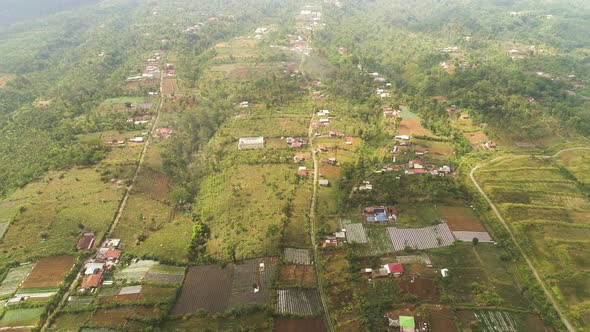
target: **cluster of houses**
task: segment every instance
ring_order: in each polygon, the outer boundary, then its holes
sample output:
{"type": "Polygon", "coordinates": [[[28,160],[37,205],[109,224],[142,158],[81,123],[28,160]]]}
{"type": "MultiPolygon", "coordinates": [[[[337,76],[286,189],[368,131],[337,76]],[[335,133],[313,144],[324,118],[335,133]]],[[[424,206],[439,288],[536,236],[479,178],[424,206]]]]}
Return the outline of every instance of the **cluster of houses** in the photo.
{"type": "Polygon", "coordinates": [[[292,148],[300,148],[308,145],[309,143],[308,139],[302,138],[296,138],[288,137],[286,140],[288,146],[292,148]]]}
{"type": "Polygon", "coordinates": [[[145,124],[152,120],[153,116],[151,115],[139,115],[141,116],[137,116],[131,117],[127,119],[127,123],[132,123],[136,125],[140,125],[145,124]]]}
{"type": "MultiPolygon", "coordinates": [[[[119,248],[121,244],[121,239],[107,239],[103,244],[94,257],[85,262],[83,277],[78,290],[80,292],[85,292],[92,291],[102,284],[112,284],[112,281],[103,281],[103,276],[106,271],[115,267],[119,261],[121,254],[119,248]]],[[[80,237],[77,246],[77,250],[91,250],[94,243],[96,235],[92,232],[83,232],[80,237]]]]}
{"type": "Polygon", "coordinates": [[[259,27],[255,29],[255,39],[262,39],[264,35],[268,32],[269,29],[265,27],[259,27]]]}
{"type": "Polygon", "coordinates": [[[370,268],[362,268],[361,273],[372,279],[382,278],[389,277],[400,277],[404,272],[404,268],[402,263],[397,262],[395,263],[390,263],[382,265],[381,267],[376,269],[370,268]]]}
{"type": "Polygon", "coordinates": [[[396,110],[391,107],[389,107],[385,106],[384,108],[383,106],[383,113],[384,117],[389,118],[394,118],[399,117],[401,116],[401,112],[400,110],[396,110]]]}
{"type": "Polygon", "coordinates": [[[166,63],[165,65],[166,73],[167,77],[172,77],[176,76],[176,72],[174,64],[170,63],[166,63]]]}
{"type": "Polygon", "coordinates": [[[381,86],[376,89],[376,95],[381,98],[389,98],[391,97],[391,93],[389,89],[392,87],[391,83],[387,83],[383,86],[381,86]]]}
{"type": "Polygon", "coordinates": [[[323,242],[322,244],[322,248],[332,247],[335,246],[339,246],[345,243],[346,243],[346,233],[343,231],[339,231],[325,237],[323,242]]]}
{"type": "Polygon", "coordinates": [[[428,164],[423,161],[419,159],[414,159],[405,164],[395,164],[385,167],[380,170],[376,171],[377,173],[398,172],[403,171],[405,175],[424,174],[428,174],[442,176],[449,175],[453,173],[453,171],[450,166],[446,165],[440,167],[432,164],[428,164]]]}
{"type": "Polygon", "coordinates": [[[397,220],[398,211],[395,207],[375,206],[366,207],[363,212],[365,219],[367,223],[381,223],[396,222],[397,220]]]}
{"type": "Polygon", "coordinates": [[[160,53],[154,53],[154,55],[146,60],[147,64],[146,68],[142,74],[141,75],[133,76],[127,78],[127,82],[135,82],[142,81],[148,79],[154,79],[156,75],[160,73],[160,70],[157,65],[153,64],[156,63],[160,61],[161,57],[160,53]]]}

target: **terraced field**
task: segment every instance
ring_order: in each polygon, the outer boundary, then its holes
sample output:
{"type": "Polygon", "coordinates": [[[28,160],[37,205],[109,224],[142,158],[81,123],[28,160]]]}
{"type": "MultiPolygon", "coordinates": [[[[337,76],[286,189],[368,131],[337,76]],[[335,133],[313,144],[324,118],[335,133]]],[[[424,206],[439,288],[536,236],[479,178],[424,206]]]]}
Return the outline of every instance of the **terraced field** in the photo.
{"type": "Polygon", "coordinates": [[[580,150],[565,153],[554,159],[525,157],[509,158],[487,165],[476,173],[476,178],[509,224],[517,239],[544,279],[557,299],[570,315],[570,319],[580,326],[588,326],[590,322],[590,309],[587,304],[590,298],[590,283],[587,282],[590,271],[590,227],[587,220],[590,215],[590,198],[588,200],[586,183],[590,169],[584,165],[589,156],[588,152],[580,150]]]}

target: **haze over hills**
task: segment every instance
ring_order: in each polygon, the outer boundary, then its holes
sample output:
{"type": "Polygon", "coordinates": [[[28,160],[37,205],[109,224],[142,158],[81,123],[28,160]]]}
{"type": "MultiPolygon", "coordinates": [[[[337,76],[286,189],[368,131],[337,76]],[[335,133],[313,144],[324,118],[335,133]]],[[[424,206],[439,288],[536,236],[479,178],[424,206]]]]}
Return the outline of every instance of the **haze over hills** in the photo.
{"type": "Polygon", "coordinates": [[[124,331],[445,331],[587,331],[590,324],[590,231],[587,220],[590,215],[590,62],[590,5],[587,1],[333,0],[159,0],[49,1],[5,1],[0,11],[0,303],[0,329],[55,331],[97,329],[124,331]]]}

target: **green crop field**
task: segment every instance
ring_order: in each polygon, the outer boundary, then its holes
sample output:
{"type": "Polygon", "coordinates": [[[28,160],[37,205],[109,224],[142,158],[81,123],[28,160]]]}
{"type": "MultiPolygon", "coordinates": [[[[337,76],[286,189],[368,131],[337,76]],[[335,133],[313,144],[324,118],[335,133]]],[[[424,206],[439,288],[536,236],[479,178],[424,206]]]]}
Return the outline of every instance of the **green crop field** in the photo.
{"type": "Polygon", "coordinates": [[[590,201],[584,191],[585,178],[590,170],[585,166],[584,159],[589,153],[582,151],[566,152],[554,161],[537,158],[510,158],[487,166],[476,174],[478,180],[482,182],[491,199],[497,203],[503,216],[508,220],[512,229],[523,248],[531,258],[555,296],[565,308],[580,314],[572,317],[580,325],[589,312],[585,305],[590,291],[590,284],[586,282],[590,254],[587,243],[590,233],[587,218],[590,213],[590,201]]]}

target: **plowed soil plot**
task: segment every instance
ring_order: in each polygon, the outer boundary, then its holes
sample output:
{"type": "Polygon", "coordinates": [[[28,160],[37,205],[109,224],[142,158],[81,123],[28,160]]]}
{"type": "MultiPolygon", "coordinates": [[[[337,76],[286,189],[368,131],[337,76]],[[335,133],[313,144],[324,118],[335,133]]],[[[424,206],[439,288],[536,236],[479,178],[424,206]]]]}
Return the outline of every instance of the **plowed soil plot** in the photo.
{"type": "Polygon", "coordinates": [[[217,266],[194,266],[189,269],[179,297],[172,311],[173,315],[180,315],[188,313],[193,313],[200,309],[204,309],[211,313],[219,313],[224,312],[227,307],[232,287],[232,268],[229,266],[223,269],[217,266]]]}
{"type": "Polygon", "coordinates": [[[273,332],[298,332],[302,331],[309,332],[322,332],[327,331],[325,327],[322,319],[316,318],[286,318],[278,317],[274,319],[274,325],[273,332]]]}
{"type": "Polygon", "coordinates": [[[307,286],[311,287],[315,285],[315,279],[314,270],[313,266],[301,265],[285,265],[281,267],[280,274],[280,278],[281,282],[291,285],[307,286]]]}
{"type": "Polygon", "coordinates": [[[433,136],[433,134],[428,130],[422,127],[419,119],[409,119],[403,118],[399,126],[398,135],[410,135],[415,134],[427,136],[433,136]]]}
{"type": "Polygon", "coordinates": [[[488,140],[487,136],[482,132],[481,131],[477,131],[477,132],[468,133],[464,133],[464,136],[469,140],[472,145],[478,145],[482,143],[483,142],[487,142],[488,140]]]}
{"type": "Polygon", "coordinates": [[[451,231],[462,231],[485,232],[485,229],[479,220],[469,208],[464,207],[438,206],[437,211],[441,218],[446,221],[448,226],[451,231]]]}
{"type": "Polygon", "coordinates": [[[173,94],[175,91],[174,84],[175,86],[175,79],[167,78],[166,77],[163,81],[162,93],[165,94],[173,94]]]}
{"type": "Polygon", "coordinates": [[[449,308],[442,307],[438,306],[430,306],[429,316],[430,330],[435,332],[439,331],[450,332],[457,332],[458,330],[455,321],[453,312],[449,308]]]}
{"type": "Polygon", "coordinates": [[[404,280],[399,282],[400,288],[404,291],[411,294],[415,295],[419,300],[434,301],[438,301],[440,298],[440,296],[438,288],[433,280],[429,279],[416,278],[413,282],[404,280]]]}
{"type": "Polygon", "coordinates": [[[75,257],[69,256],[57,256],[40,259],[36,264],[33,269],[24,282],[21,287],[22,289],[29,288],[58,287],[63,280],[66,273],[71,270],[75,262],[75,257]]]}
{"type": "Polygon", "coordinates": [[[337,166],[331,165],[322,165],[319,170],[321,175],[331,178],[336,178],[340,177],[341,172],[341,168],[337,166]]]}

